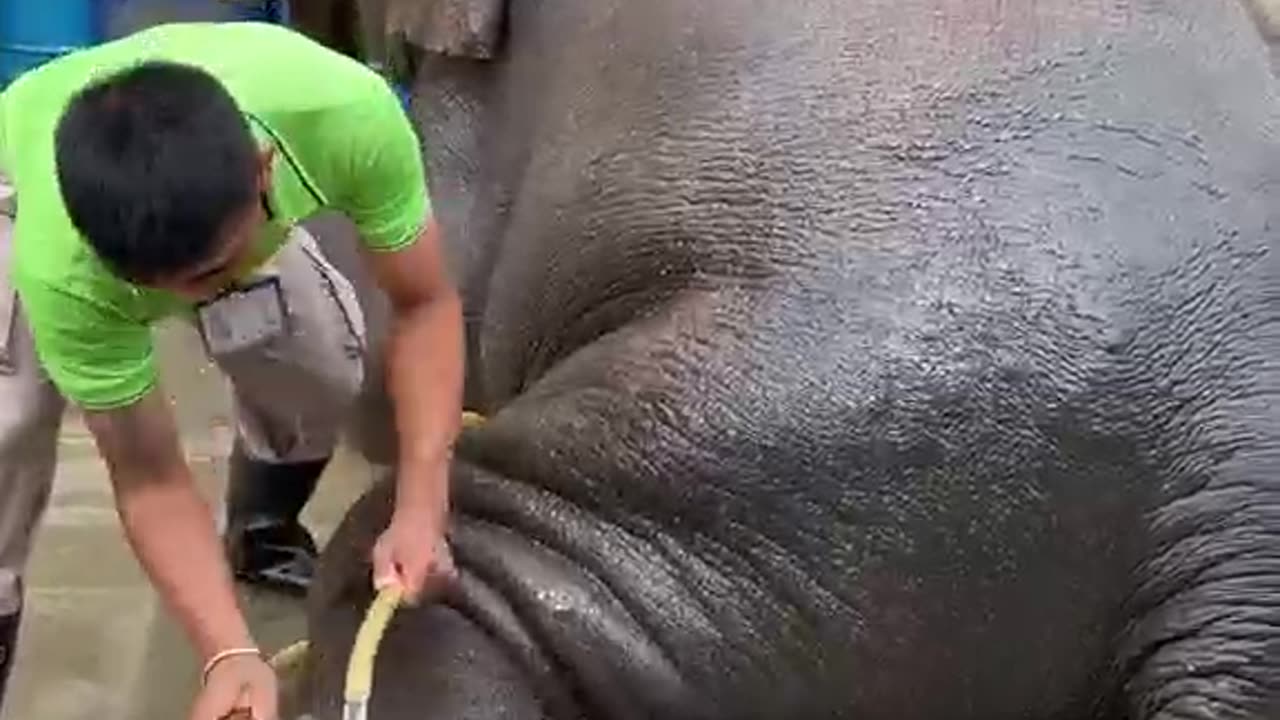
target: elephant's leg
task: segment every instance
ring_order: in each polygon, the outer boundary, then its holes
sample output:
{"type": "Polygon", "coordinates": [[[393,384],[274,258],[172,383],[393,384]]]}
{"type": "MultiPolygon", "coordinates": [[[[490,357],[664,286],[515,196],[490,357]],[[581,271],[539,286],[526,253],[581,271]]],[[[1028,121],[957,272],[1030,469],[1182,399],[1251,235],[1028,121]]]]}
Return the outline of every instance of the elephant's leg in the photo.
{"type": "MultiPolygon", "coordinates": [[[[476,624],[452,608],[437,605],[420,611],[403,613],[397,620],[397,631],[386,635],[379,652],[369,716],[385,720],[539,720],[545,716],[542,705],[511,658],[476,624]]],[[[353,639],[357,619],[349,617],[340,629],[348,639],[353,639]]],[[[335,710],[339,697],[331,696],[325,706],[335,710]]],[[[339,715],[332,711],[317,717],[338,719],[339,715]]],[[[325,686],[340,691],[341,683],[331,682],[325,686]]]]}
{"type": "MultiPolygon", "coordinates": [[[[399,609],[384,638],[374,676],[374,716],[387,719],[552,718],[567,720],[590,716],[625,720],[653,717],[703,718],[707,714],[695,710],[670,657],[651,638],[633,593],[606,578],[590,557],[594,550],[623,540],[626,535],[542,490],[460,462],[454,469],[454,514],[449,535],[460,580],[435,604],[399,609]]],[[[305,693],[319,718],[326,720],[338,706],[347,653],[371,596],[368,554],[378,530],[385,525],[393,491],[385,482],[354,506],[328,546],[311,599],[311,661],[305,693]]],[[[661,555],[629,557],[620,572],[643,576],[656,585],[672,579],[661,555]]],[[[674,595],[651,611],[689,618],[688,608],[674,595]]]]}
{"type": "MultiPolygon", "coordinates": [[[[504,623],[501,608],[482,618],[492,601],[464,569],[459,586],[449,592],[457,597],[417,607],[404,607],[396,612],[378,650],[369,716],[383,720],[532,720],[547,717],[547,699],[536,692],[526,671],[492,629],[504,623]],[[470,607],[469,614],[456,609],[454,605],[470,607]]],[[[390,483],[383,483],[355,505],[330,544],[312,601],[310,650],[305,704],[317,720],[336,720],[341,717],[342,692],[349,651],[371,598],[368,555],[379,529],[385,527],[392,491],[390,483]]]]}

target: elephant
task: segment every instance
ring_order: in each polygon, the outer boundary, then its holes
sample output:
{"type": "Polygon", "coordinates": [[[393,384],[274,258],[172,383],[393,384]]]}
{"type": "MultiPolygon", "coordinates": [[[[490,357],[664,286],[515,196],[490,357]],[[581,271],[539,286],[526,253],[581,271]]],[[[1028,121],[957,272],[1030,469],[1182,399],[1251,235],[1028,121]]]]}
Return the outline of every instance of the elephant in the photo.
{"type": "MultiPolygon", "coordinates": [[[[561,719],[1254,720],[1280,717],[1280,169],[1276,83],[1255,13],[1238,0],[735,0],[392,0],[296,2],[298,27],[334,47],[378,48],[376,60],[407,85],[452,270],[464,296],[467,343],[466,404],[488,420],[460,435],[451,465],[450,539],[459,577],[438,596],[395,613],[378,654],[369,716],[381,720],[561,719]]],[[[368,552],[392,505],[392,484],[380,481],[350,509],[326,547],[307,611],[311,643],[302,699],[315,718],[337,719],[348,652],[372,595],[368,552]]]]}

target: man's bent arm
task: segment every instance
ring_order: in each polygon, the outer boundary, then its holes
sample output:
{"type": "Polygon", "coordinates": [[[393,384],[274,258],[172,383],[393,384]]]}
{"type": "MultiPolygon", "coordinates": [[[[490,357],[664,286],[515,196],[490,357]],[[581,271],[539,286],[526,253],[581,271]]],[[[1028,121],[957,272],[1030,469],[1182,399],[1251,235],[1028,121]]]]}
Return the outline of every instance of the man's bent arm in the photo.
{"type": "Polygon", "coordinates": [[[387,355],[387,381],[393,402],[399,443],[398,507],[432,507],[443,510],[448,503],[447,470],[453,444],[460,426],[463,365],[462,313],[460,299],[446,272],[440,244],[438,223],[432,219],[416,241],[405,249],[392,253],[369,253],[379,285],[387,294],[394,309],[394,324],[387,355]]]}
{"type": "Polygon", "coordinates": [[[86,413],[86,422],[109,469],[119,514],[127,537],[145,571],[171,611],[175,614],[203,659],[229,648],[253,646],[252,638],[238,604],[209,507],[200,494],[182,452],[174,419],[161,391],[155,388],[139,402],[122,409],[86,413]]]}

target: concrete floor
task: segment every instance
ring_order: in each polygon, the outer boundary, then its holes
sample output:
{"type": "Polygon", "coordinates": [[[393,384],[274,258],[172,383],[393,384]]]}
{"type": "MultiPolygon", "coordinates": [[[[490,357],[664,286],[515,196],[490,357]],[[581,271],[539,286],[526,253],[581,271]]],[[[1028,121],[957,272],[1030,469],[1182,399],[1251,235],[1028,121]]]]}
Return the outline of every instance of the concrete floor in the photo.
{"type": "MultiPolygon", "coordinates": [[[[107,477],[88,433],[73,415],[69,415],[62,434],[60,463],[51,506],[36,542],[29,578],[28,601],[17,660],[1,720],[173,720],[184,717],[198,682],[198,665],[175,624],[167,617],[126,545],[113,507],[107,477]]],[[[206,496],[220,515],[226,456],[232,437],[228,395],[221,375],[205,361],[198,339],[187,327],[173,325],[158,333],[165,378],[182,429],[186,450],[206,496]]],[[[361,459],[340,451],[304,515],[323,543],[347,506],[367,487],[371,472],[361,459]]],[[[276,595],[241,591],[250,622],[264,647],[272,652],[304,636],[304,624],[300,603],[276,595]]]]}

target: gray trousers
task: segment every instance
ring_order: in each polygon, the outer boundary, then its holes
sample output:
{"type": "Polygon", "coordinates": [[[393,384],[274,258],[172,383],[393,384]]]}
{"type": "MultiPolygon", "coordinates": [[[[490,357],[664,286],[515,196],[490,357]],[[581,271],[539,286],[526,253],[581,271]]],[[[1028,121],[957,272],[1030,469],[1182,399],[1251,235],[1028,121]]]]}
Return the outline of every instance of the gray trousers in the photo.
{"type": "MultiPolygon", "coordinates": [[[[372,462],[387,464],[395,453],[389,401],[385,394],[379,348],[371,346],[365,307],[382,308],[366,280],[362,292],[331,262],[312,234],[299,226],[263,273],[277,276],[287,310],[288,330],[256,347],[210,356],[228,379],[232,388],[238,437],[249,455],[265,462],[288,463],[328,458],[346,428],[352,430],[352,443],[372,462]]],[[[9,277],[14,205],[0,176],[0,616],[18,611],[22,601],[22,580],[35,531],[46,510],[55,473],[57,441],[66,404],[36,359],[28,326],[9,277]]],[[[339,240],[355,241],[350,233],[339,233],[339,240]]],[[[347,252],[348,264],[359,256],[347,252]]]]}

